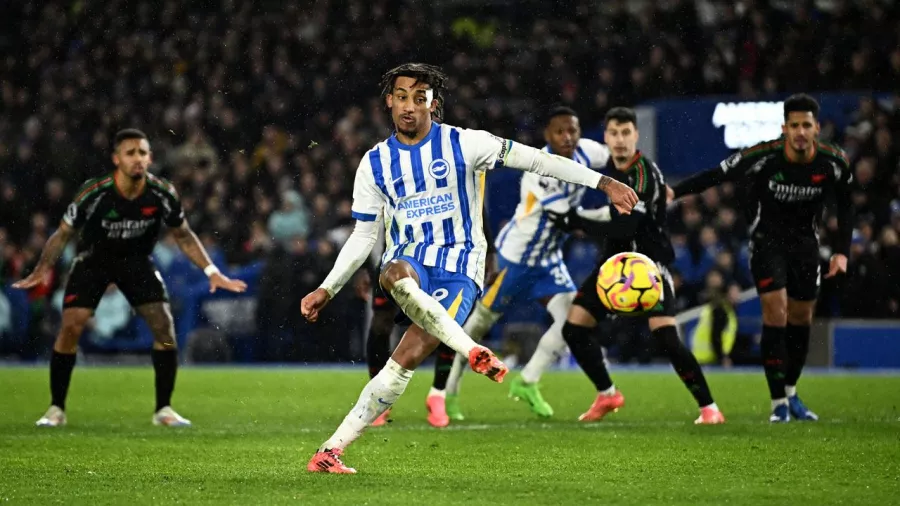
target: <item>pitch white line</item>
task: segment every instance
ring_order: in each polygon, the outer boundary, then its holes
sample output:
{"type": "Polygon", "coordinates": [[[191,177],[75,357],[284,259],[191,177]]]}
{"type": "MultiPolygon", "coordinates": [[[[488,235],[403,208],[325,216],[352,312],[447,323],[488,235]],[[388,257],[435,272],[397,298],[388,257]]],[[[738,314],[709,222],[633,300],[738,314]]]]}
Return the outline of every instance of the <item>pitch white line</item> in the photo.
{"type": "MultiPolygon", "coordinates": [[[[366,432],[369,436],[386,435],[396,432],[428,432],[432,433],[447,432],[530,430],[560,431],[573,430],[626,430],[630,428],[644,428],[648,427],[667,428],[690,427],[694,425],[692,421],[671,421],[623,422],[610,420],[594,423],[538,423],[456,424],[439,430],[426,425],[410,425],[369,428],[366,432]]],[[[133,437],[163,436],[174,433],[186,436],[193,434],[199,436],[220,436],[250,434],[257,432],[273,435],[309,434],[320,433],[324,435],[335,429],[336,425],[323,426],[287,428],[280,426],[274,430],[270,429],[255,430],[251,428],[237,427],[230,429],[206,430],[200,427],[173,430],[167,429],[150,429],[139,432],[119,432],[114,435],[133,437]]],[[[33,433],[0,436],[0,440],[31,439],[55,432],[63,432],[74,436],[81,435],[90,436],[103,434],[99,427],[86,427],[82,429],[70,427],[61,429],[35,428],[33,433]]],[[[788,425],[802,425],[808,428],[813,428],[818,425],[835,425],[896,424],[900,423],[900,419],[876,418],[859,420],[832,419],[815,422],[792,422],[788,425]]],[[[726,422],[725,429],[730,426],[765,426],[772,425],[766,420],[739,420],[726,422]]],[[[103,428],[113,428],[118,427],[108,425],[103,428]]]]}

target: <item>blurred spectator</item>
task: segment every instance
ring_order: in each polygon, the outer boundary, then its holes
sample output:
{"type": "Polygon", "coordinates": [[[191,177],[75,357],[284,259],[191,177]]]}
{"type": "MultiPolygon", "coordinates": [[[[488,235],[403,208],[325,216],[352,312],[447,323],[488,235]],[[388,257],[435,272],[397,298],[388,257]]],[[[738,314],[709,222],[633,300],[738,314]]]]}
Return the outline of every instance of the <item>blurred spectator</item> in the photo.
{"type": "Polygon", "coordinates": [[[293,190],[285,191],[281,196],[281,208],[270,215],[268,222],[268,230],[273,240],[277,242],[284,242],[290,239],[299,237],[304,239],[308,236],[309,230],[309,217],[304,205],[302,196],[297,192],[293,190]]]}
{"type": "MultiPolygon", "coordinates": [[[[366,149],[390,134],[391,126],[375,84],[385,68],[404,60],[423,60],[446,66],[452,91],[445,122],[485,130],[529,144],[541,143],[535,125],[548,102],[563,102],[579,108],[584,125],[596,125],[609,107],[666,96],[735,93],[760,100],[787,91],[860,89],[861,100],[845,132],[823,123],[823,136],[845,145],[857,176],[852,199],[859,217],[870,224],[872,255],[887,262],[896,253],[884,226],[900,232],[900,208],[893,214],[888,203],[900,197],[900,93],[890,103],[878,103],[868,92],[900,90],[900,8],[880,2],[798,2],[783,10],[781,2],[614,2],[610,5],[578,0],[562,11],[549,2],[528,2],[530,16],[500,16],[487,22],[489,5],[437,5],[424,9],[418,3],[356,0],[286,3],[239,0],[218,3],[136,0],[127,7],[140,15],[126,19],[115,15],[126,5],[120,0],[105,3],[23,0],[4,9],[10,28],[0,42],[5,55],[0,95],[0,274],[8,281],[28,270],[83,180],[111,171],[109,138],[119,127],[134,126],[148,131],[154,154],[153,172],[174,180],[192,226],[207,233],[203,243],[217,246],[229,264],[245,265],[271,258],[277,245],[300,236],[312,250],[342,243],[350,227],[349,200],[354,172],[366,149]],[[423,36],[442,44],[418,45],[423,36]]],[[[708,274],[714,267],[746,289],[749,285],[745,250],[746,228],[733,185],[725,185],[687,202],[670,217],[684,304],[698,304],[708,274]]],[[[157,249],[157,259],[171,265],[180,254],[168,243],[157,249]]],[[[835,230],[829,219],[822,238],[826,249],[835,230]]]]}
{"type": "MultiPolygon", "coordinates": [[[[849,266],[844,288],[841,292],[841,311],[843,316],[854,318],[882,318],[897,314],[898,306],[900,302],[900,284],[897,279],[889,276],[885,265],[872,251],[869,243],[862,233],[854,232],[849,262],[849,266]]],[[[888,242],[895,242],[896,237],[891,237],[889,232],[888,242]]]]}

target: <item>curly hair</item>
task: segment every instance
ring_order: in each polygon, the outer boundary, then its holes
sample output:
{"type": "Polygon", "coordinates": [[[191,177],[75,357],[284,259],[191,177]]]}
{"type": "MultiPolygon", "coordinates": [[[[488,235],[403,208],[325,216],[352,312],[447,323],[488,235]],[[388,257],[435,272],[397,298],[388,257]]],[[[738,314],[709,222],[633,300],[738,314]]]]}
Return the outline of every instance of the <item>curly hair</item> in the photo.
{"type": "Polygon", "coordinates": [[[380,83],[382,87],[382,99],[392,93],[394,84],[398,77],[407,77],[415,79],[416,83],[424,83],[430,86],[434,93],[434,97],[437,101],[437,105],[432,115],[435,120],[443,121],[444,92],[446,88],[447,75],[442,71],[440,67],[422,63],[407,63],[396,67],[386,72],[382,77],[380,83]]]}

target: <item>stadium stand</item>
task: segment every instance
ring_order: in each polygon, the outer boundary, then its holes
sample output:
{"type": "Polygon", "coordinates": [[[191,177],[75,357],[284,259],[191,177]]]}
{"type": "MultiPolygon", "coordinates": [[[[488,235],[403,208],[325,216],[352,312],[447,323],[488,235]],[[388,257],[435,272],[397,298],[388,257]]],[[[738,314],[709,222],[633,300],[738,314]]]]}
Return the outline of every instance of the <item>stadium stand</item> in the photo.
{"type": "MultiPolygon", "coordinates": [[[[542,143],[535,123],[548,104],[563,103],[579,110],[585,130],[596,128],[607,108],[662,99],[729,94],[736,101],[762,101],[795,91],[840,92],[855,97],[853,110],[834,111],[843,121],[824,123],[823,138],[838,141],[850,154],[856,177],[853,199],[858,218],[850,276],[842,285],[824,284],[819,315],[861,318],[900,318],[900,14],[900,5],[877,2],[796,2],[787,10],[777,1],[610,2],[601,9],[584,0],[534,21],[517,16],[473,17],[470,2],[325,1],[277,2],[228,0],[215,10],[192,2],[109,1],[101,3],[26,0],[2,3],[0,14],[13,28],[0,35],[3,114],[0,118],[0,280],[4,287],[29,271],[81,181],[109,170],[109,137],[119,128],[133,126],[150,133],[156,163],[152,171],[175,182],[191,223],[220,264],[254,277],[249,298],[199,316],[196,283],[205,279],[166,238],[154,253],[172,291],[181,340],[195,330],[199,320],[239,328],[231,338],[237,360],[297,361],[346,360],[359,357],[365,303],[350,289],[327,317],[355,322],[351,330],[304,324],[297,310],[300,298],[324,277],[351,224],[349,193],[357,163],[366,148],[391,133],[375,85],[384,68],[407,59],[443,64],[453,78],[446,122],[464,127],[481,128],[533,145],[542,143]],[[245,322],[235,321],[235,311],[255,315],[245,322]]],[[[682,308],[697,306],[712,296],[709,272],[718,272],[725,292],[749,288],[745,229],[732,187],[727,186],[683,203],[671,213],[682,308]]],[[[4,288],[0,309],[0,353],[32,358],[46,354],[54,329],[52,296],[65,274],[70,255],[61,264],[51,285],[23,295],[4,288]]],[[[146,345],[147,331],[137,324],[101,341],[115,351],[146,345]]],[[[496,226],[506,217],[516,197],[491,189],[491,213],[496,226]]],[[[823,259],[836,221],[829,219],[823,233],[823,259]]],[[[504,2],[492,2],[490,8],[501,13],[504,2]]],[[[544,2],[534,2],[535,13],[547,8],[544,2]]],[[[707,167],[681,167],[689,173],[707,167]]]]}

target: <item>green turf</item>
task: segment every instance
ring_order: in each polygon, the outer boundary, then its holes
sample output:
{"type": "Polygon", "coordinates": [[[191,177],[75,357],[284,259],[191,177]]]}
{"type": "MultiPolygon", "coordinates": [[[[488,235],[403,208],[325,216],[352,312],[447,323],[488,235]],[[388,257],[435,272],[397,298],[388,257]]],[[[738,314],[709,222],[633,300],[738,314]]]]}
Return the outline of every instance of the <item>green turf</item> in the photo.
{"type": "Polygon", "coordinates": [[[804,398],[822,416],[823,422],[771,426],[766,422],[768,403],[762,374],[712,374],[709,381],[729,422],[723,426],[698,427],[691,424],[697,413],[692,401],[672,372],[620,372],[614,375],[627,399],[626,407],[602,423],[586,426],[573,421],[593,398],[588,381],[578,373],[556,373],[545,377],[544,395],[557,411],[554,420],[540,421],[532,418],[524,405],[506,399],[506,387],[473,375],[466,376],[462,401],[467,421],[439,431],[425,424],[423,402],[431,373],[420,373],[394,410],[394,422],[385,428],[371,429],[346,453],[346,462],[360,471],[356,476],[308,474],[305,462],[350,409],[366,379],[363,371],[182,368],[174,406],[196,424],[188,430],[151,427],[152,371],[148,368],[79,368],[75,373],[69,399],[69,425],[61,429],[36,429],[33,424],[47,406],[47,369],[0,368],[0,504],[164,504],[168,502],[220,504],[517,504],[896,504],[900,482],[900,376],[808,376],[802,383],[804,398]]]}

